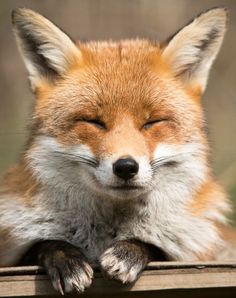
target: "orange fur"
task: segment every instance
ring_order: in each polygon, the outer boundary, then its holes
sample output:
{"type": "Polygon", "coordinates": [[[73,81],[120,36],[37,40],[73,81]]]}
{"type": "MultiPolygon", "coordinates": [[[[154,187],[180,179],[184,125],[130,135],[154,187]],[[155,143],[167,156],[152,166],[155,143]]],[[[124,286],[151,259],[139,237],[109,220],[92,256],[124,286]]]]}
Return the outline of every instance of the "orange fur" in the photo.
{"type": "Polygon", "coordinates": [[[36,178],[27,167],[26,163],[24,161],[22,162],[16,166],[11,168],[5,178],[5,180],[3,184],[4,186],[4,193],[10,193],[14,197],[16,196],[21,200],[27,205],[30,205],[35,194],[37,193],[39,185],[36,178]]]}
{"type": "MultiPolygon", "coordinates": [[[[229,209],[225,193],[214,180],[208,161],[208,144],[205,132],[204,116],[200,99],[206,84],[209,69],[220,47],[225,29],[226,15],[224,9],[213,10],[201,16],[182,30],[169,43],[163,44],[142,39],[124,40],[117,42],[92,42],[75,44],[61,31],[42,17],[30,11],[20,9],[13,18],[18,44],[25,59],[36,100],[32,120],[32,133],[24,155],[20,163],[10,171],[4,183],[2,193],[14,195],[26,206],[33,206],[34,198],[39,198],[43,187],[47,188],[49,184],[41,179],[42,173],[46,166],[48,172],[52,171],[55,176],[57,159],[53,160],[52,169],[47,168],[47,151],[43,151],[42,146],[37,153],[37,136],[49,137],[57,149],[62,147],[66,153],[82,144],[86,149],[86,155],[91,153],[98,165],[109,159],[109,167],[93,172],[93,178],[99,174],[109,181],[119,179],[106,169],[112,169],[116,160],[125,156],[137,158],[145,157],[146,163],[143,167],[144,174],[155,179],[157,176],[151,165],[159,146],[179,153],[178,148],[191,148],[193,152],[188,153],[189,163],[183,161],[186,152],[182,149],[180,161],[165,163],[165,169],[169,167],[170,180],[173,184],[173,196],[178,195],[178,208],[184,208],[185,220],[193,219],[190,225],[198,219],[200,240],[205,237],[201,232],[206,226],[213,236],[206,245],[197,243],[188,235],[185,245],[186,252],[183,256],[195,257],[202,260],[215,258],[215,240],[222,231],[219,222],[223,225],[224,213],[229,209]],[[31,163],[32,152],[36,155],[42,151],[41,177],[36,165],[31,163]],[[38,54],[29,47],[36,38],[41,57],[34,56],[38,54]],[[174,180],[172,176],[173,165],[178,163],[182,165],[174,180]],[[198,182],[192,186],[194,180],[188,180],[187,173],[193,165],[192,177],[198,182]],[[181,201],[182,189],[187,195],[185,204],[181,201]],[[193,251],[188,247],[194,242],[193,251]],[[184,184],[178,183],[184,178],[184,184]],[[198,52],[205,50],[204,55],[198,52]],[[186,40],[186,32],[190,40],[186,40]],[[208,31],[211,24],[212,30],[208,31]],[[204,62],[209,59],[210,63],[204,62]]],[[[77,177],[77,167],[71,183],[66,184],[65,188],[71,195],[70,189],[77,177]]],[[[167,216],[175,216],[170,211],[174,198],[169,198],[167,216]]],[[[161,204],[168,191],[165,187],[163,193],[159,192],[161,204]]],[[[69,175],[71,169],[69,165],[62,177],[69,175]]],[[[54,190],[62,180],[58,179],[57,183],[50,185],[54,190]]],[[[65,164],[63,159],[58,168],[60,172],[65,164]]],[[[174,257],[181,259],[178,249],[174,257]]],[[[169,235],[168,229],[162,236],[169,235]]],[[[3,238],[10,238],[7,232],[3,238]]],[[[153,187],[151,181],[147,187],[153,187]]],[[[79,191],[72,198],[77,198],[79,191]]],[[[166,179],[164,174],[160,179],[166,179]]],[[[182,230],[187,231],[187,226],[182,230]]]]}
{"type": "MultiPolygon", "coordinates": [[[[168,66],[160,58],[160,50],[151,43],[141,40],[123,41],[116,43],[96,43],[80,44],[80,48],[83,54],[84,64],[68,73],[65,79],[58,81],[57,85],[40,85],[37,89],[37,100],[34,118],[36,127],[43,127],[42,132],[56,135],[62,143],[69,145],[78,141],[89,145],[97,156],[101,154],[99,140],[109,139],[108,132],[95,130],[92,126],[85,123],[73,121],[83,116],[89,119],[101,118],[110,130],[115,127],[123,129],[123,134],[138,135],[145,145],[151,156],[157,142],[181,142],[185,133],[181,132],[182,127],[178,128],[178,123],[171,122],[167,123],[162,123],[154,129],[148,132],[141,130],[144,123],[160,118],[174,118],[178,113],[178,107],[173,112],[172,103],[168,103],[177,96],[184,96],[188,101],[190,97],[193,111],[197,116],[190,133],[195,126],[199,130],[199,124],[197,117],[201,117],[200,113],[199,102],[195,103],[194,97],[185,96],[189,91],[180,90],[179,95],[174,91],[181,88],[180,82],[174,78],[168,66]],[[124,124],[127,119],[132,119],[129,130],[124,124]],[[61,106],[67,107],[61,116],[61,106]],[[160,102],[157,111],[156,101],[160,102]]],[[[105,154],[107,148],[101,145],[105,154]]],[[[180,109],[184,109],[185,104],[183,99],[183,104],[180,109]]]]}
{"type": "Polygon", "coordinates": [[[206,211],[206,210],[210,209],[212,205],[216,204],[219,202],[227,202],[225,193],[222,187],[211,179],[209,176],[209,180],[205,183],[202,186],[198,191],[195,196],[189,207],[190,211],[195,215],[200,215],[206,211]]]}
{"type": "MultiPolygon", "coordinates": [[[[170,68],[161,57],[161,51],[159,47],[145,40],[135,40],[133,41],[121,41],[117,43],[97,43],[79,44],[83,59],[77,66],[72,68],[64,78],[58,80],[56,84],[46,81],[41,81],[36,90],[37,99],[33,119],[33,134],[48,134],[56,136],[65,147],[74,144],[83,143],[89,146],[98,159],[104,156],[115,153],[119,156],[131,154],[134,149],[137,156],[148,152],[150,160],[158,143],[168,142],[177,144],[183,142],[185,138],[196,130],[202,130],[202,117],[201,104],[197,99],[200,93],[189,89],[183,90],[180,81],[175,78],[170,68]],[[85,117],[89,119],[100,118],[105,122],[110,132],[98,130],[89,124],[75,121],[81,117],[85,117]],[[142,125],[150,119],[167,118],[176,118],[177,122],[161,123],[148,131],[142,130],[142,125]],[[188,112],[194,121],[191,126],[184,125],[184,121],[188,122],[189,115],[182,114],[186,107],[185,101],[190,102],[191,108],[188,112]],[[177,98],[178,104],[173,110],[174,98],[177,98]],[[181,104],[179,99],[180,95],[184,97],[181,104]],[[156,110],[156,101],[160,102],[156,110]],[[182,124],[177,121],[180,116],[182,124]]],[[[30,172],[22,165],[11,172],[6,184],[12,191],[20,194],[27,201],[37,189],[37,182],[30,172]]],[[[195,213],[210,206],[209,202],[213,199],[208,195],[209,187],[214,188],[211,183],[207,182],[196,196],[190,209],[195,213]]],[[[202,142],[206,144],[205,135],[202,131],[202,142]]]]}

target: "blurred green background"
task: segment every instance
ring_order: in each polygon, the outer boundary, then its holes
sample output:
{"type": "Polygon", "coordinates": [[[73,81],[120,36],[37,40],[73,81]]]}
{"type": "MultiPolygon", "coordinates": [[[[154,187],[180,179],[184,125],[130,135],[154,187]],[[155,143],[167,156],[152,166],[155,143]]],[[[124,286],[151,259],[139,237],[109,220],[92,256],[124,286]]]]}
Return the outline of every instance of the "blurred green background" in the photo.
{"type": "MultiPolygon", "coordinates": [[[[209,137],[212,149],[212,161],[215,173],[221,183],[226,187],[232,200],[235,199],[236,205],[236,140],[235,136],[236,126],[236,0],[230,0],[113,0],[33,0],[0,0],[0,88],[1,93],[0,102],[0,178],[8,166],[16,162],[27,138],[27,129],[33,98],[28,86],[27,75],[25,68],[17,50],[11,27],[10,15],[12,9],[19,6],[31,8],[43,14],[60,26],[75,39],[114,39],[138,37],[148,37],[154,39],[162,40],[166,38],[199,13],[212,7],[219,6],[226,6],[230,11],[230,19],[228,31],[221,51],[212,70],[207,90],[204,95],[203,101],[209,130],[209,137]]],[[[236,214],[234,218],[236,223],[236,214]]]]}

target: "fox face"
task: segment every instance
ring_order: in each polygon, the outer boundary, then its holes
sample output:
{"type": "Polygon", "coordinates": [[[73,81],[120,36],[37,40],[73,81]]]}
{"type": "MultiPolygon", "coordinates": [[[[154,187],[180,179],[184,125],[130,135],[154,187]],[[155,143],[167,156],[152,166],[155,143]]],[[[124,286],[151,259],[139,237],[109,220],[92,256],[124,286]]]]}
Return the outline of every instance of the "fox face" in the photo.
{"type": "Polygon", "coordinates": [[[39,179],[63,188],[78,187],[82,190],[87,189],[98,195],[119,198],[136,198],[155,189],[164,189],[171,185],[178,185],[183,182],[186,188],[181,191],[193,190],[195,184],[200,184],[210,172],[207,165],[208,146],[204,130],[205,125],[200,98],[205,88],[210,68],[219,50],[225,30],[226,14],[224,9],[216,8],[201,15],[171,38],[166,43],[159,43],[146,40],[124,40],[117,42],[104,42],[74,43],[68,36],[49,21],[40,15],[27,9],[18,9],[13,14],[13,22],[18,45],[28,70],[31,86],[36,98],[32,127],[33,135],[26,154],[28,165],[39,179]]]}

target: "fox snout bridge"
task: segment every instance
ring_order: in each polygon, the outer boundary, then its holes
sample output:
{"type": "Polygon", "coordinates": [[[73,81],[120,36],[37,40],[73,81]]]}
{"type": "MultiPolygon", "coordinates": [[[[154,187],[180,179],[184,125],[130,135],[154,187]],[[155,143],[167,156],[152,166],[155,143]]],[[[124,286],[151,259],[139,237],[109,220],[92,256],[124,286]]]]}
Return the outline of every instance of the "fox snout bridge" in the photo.
{"type": "Polygon", "coordinates": [[[133,159],[129,157],[130,158],[121,158],[116,161],[113,165],[113,171],[115,175],[122,179],[127,180],[128,180],[134,177],[138,172],[139,168],[139,164],[133,159]]]}

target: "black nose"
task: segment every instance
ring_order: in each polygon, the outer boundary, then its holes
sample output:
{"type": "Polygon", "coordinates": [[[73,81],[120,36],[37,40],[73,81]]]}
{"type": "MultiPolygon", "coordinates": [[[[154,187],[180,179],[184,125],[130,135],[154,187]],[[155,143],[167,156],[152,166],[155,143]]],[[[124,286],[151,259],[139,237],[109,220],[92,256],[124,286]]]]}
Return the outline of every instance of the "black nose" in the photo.
{"type": "Polygon", "coordinates": [[[113,170],[114,174],[120,178],[125,179],[123,180],[128,180],[132,178],[138,173],[139,167],[138,163],[133,159],[131,158],[120,158],[122,159],[118,159],[113,165],[113,170]]]}

